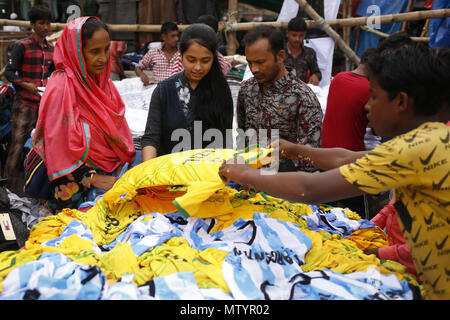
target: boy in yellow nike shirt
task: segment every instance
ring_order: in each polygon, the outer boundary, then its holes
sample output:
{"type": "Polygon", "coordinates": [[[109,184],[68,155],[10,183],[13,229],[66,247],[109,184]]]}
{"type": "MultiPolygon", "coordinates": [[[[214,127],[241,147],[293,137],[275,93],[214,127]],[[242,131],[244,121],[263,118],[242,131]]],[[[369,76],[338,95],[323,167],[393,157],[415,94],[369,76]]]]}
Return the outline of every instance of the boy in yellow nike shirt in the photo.
{"type": "Polygon", "coordinates": [[[446,65],[428,48],[408,46],[394,51],[375,56],[369,63],[371,96],[366,106],[370,125],[380,136],[395,136],[371,151],[357,153],[338,148],[322,149],[284,143],[280,144],[281,156],[300,157],[323,169],[336,168],[324,172],[316,173],[297,172],[268,175],[244,164],[224,163],[219,170],[220,176],[240,184],[247,184],[274,196],[303,203],[324,203],[360,195],[365,192],[376,194],[382,191],[394,189],[395,206],[402,231],[411,251],[418,274],[426,291],[425,299],[450,299],[450,213],[450,128],[437,119],[444,103],[446,87],[450,81],[446,65]],[[350,163],[339,167],[339,163],[350,163]]]}

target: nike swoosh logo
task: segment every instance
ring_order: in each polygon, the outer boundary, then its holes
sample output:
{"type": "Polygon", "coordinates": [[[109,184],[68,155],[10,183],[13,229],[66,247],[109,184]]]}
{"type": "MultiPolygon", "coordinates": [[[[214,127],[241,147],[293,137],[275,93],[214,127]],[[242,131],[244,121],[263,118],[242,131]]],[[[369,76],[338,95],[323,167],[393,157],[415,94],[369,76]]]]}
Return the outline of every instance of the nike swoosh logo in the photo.
{"type": "Polygon", "coordinates": [[[444,246],[449,236],[450,235],[447,235],[440,244],[436,243],[435,242],[436,247],[438,250],[442,250],[442,249],[444,246]]]}
{"type": "Polygon", "coordinates": [[[384,156],[378,153],[371,151],[366,155],[381,157],[379,158],[385,158],[384,156]]]}
{"type": "MultiPolygon", "coordinates": [[[[394,203],[394,206],[397,212],[398,216],[403,224],[406,231],[412,236],[411,232],[412,230],[412,224],[414,219],[411,216],[406,206],[403,204],[402,199],[403,198],[400,194],[400,199],[394,203]]],[[[419,231],[420,233],[421,226],[419,227],[419,231]]]]}
{"type": "Polygon", "coordinates": [[[420,156],[419,158],[423,166],[428,165],[428,164],[430,161],[433,155],[437,148],[437,146],[434,147],[434,148],[427,158],[424,161],[420,156]]]}
{"type": "Polygon", "coordinates": [[[359,167],[359,168],[363,168],[361,165],[356,162],[354,162],[353,165],[359,167]]]}
{"type": "Polygon", "coordinates": [[[448,171],[446,175],[441,179],[442,180],[438,182],[440,183],[435,184],[437,183],[432,182],[432,189],[435,190],[441,189],[442,186],[445,180],[446,180],[450,173],[450,171],[448,171]]]}
{"type": "Polygon", "coordinates": [[[447,134],[446,138],[442,139],[441,137],[440,139],[443,144],[447,144],[449,142],[450,138],[450,132],[447,132],[447,134]]]}
{"type": "Polygon", "coordinates": [[[351,184],[357,188],[362,188],[360,187],[369,188],[373,188],[375,187],[371,186],[359,184],[357,180],[356,180],[351,184]]]}
{"type": "Polygon", "coordinates": [[[424,216],[424,222],[428,225],[430,225],[432,222],[432,220],[434,213],[433,211],[430,216],[428,217],[430,218],[425,218],[424,216]]]}
{"type": "Polygon", "coordinates": [[[416,243],[421,230],[421,226],[420,225],[418,232],[417,231],[416,236],[412,237],[412,239],[414,242],[415,243],[416,243]]]}
{"type": "Polygon", "coordinates": [[[397,181],[396,179],[388,175],[377,171],[378,170],[372,169],[371,171],[373,174],[382,176],[395,180],[393,181],[397,181]]]}
{"type": "Polygon", "coordinates": [[[436,286],[441,276],[440,274],[437,279],[432,283],[432,287],[435,288],[436,288],[436,286]]]}
{"type": "Polygon", "coordinates": [[[397,163],[397,160],[395,160],[391,162],[391,165],[395,167],[397,167],[403,169],[409,170],[413,170],[414,169],[410,168],[404,166],[397,163]]]}
{"type": "Polygon", "coordinates": [[[424,266],[426,265],[431,254],[432,250],[430,250],[430,251],[424,260],[419,259],[421,260],[420,261],[423,267],[424,266]]]}
{"type": "Polygon", "coordinates": [[[404,138],[404,141],[408,143],[411,143],[416,137],[418,133],[417,130],[411,138],[404,138]]]}

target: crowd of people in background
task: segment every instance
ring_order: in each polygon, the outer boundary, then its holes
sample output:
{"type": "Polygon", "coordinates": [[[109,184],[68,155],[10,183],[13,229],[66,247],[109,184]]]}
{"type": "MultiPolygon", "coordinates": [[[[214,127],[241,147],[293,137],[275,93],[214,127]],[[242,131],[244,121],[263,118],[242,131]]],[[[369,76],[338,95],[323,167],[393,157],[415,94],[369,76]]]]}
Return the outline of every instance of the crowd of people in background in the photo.
{"type": "MultiPolygon", "coordinates": [[[[253,77],[241,83],[236,108],[238,130],[237,147],[246,148],[253,139],[248,130],[254,130],[258,142],[280,152],[278,174],[265,175],[245,164],[224,163],[219,171],[220,176],[241,186],[249,186],[287,200],[309,203],[336,203],[360,213],[364,211],[363,193],[376,194],[383,191],[393,191],[389,204],[371,220],[387,231],[390,246],[365,253],[401,262],[416,279],[422,282],[430,298],[450,298],[447,282],[449,252],[440,256],[435,245],[449,249],[450,164],[448,160],[450,128],[448,84],[450,72],[450,48],[431,49],[414,43],[406,34],[395,34],[379,42],[378,47],[366,49],[361,58],[361,62],[350,71],[334,70],[324,115],[318,99],[308,84],[317,86],[322,78],[315,51],[303,45],[307,30],[304,19],[297,17],[289,22],[285,33],[274,27],[260,26],[248,31],[241,44],[245,49],[245,56],[253,77]],[[368,127],[383,139],[380,145],[370,151],[363,142],[368,127]],[[438,227],[428,230],[425,223],[431,218],[438,227]],[[434,267],[427,267],[423,261],[429,261],[434,267]]],[[[125,41],[111,41],[108,26],[96,17],[82,17],[69,22],[54,47],[45,39],[50,32],[51,13],[45,6],[37,5],[28,12],[33,34],[15,45],[5,70],[5,77],[14,85],[16,92],[11,114],[12,129],[9,150],[3,172],[9,190],[20,196],[36,195],[54,214],[65,208],[76,208],[110,189],[120,176],[135,163],[136,151],[125,116],[125,105],[113,83],[126,77],[121,60],[127,49],[125,41]],[[28,139],[32,140],[31,151],[26,153],[24,147],[28,139]],[[42,196],[43,185],[47,186],[48,192],[42,196]]],[[[197,19],[181,33],[176,23],[166,21],[161,28],[161,45],[151,48],[136,65],[134,71],[145,86],[155,83],[142,142],[142,162],[173,152],[180,140],[173,140],[173,133],[181,129],[190,134],[189,148],[205,148],[212,141],[199,141],[209,129],[217,130],[223,138],[222,148],[230,148],[225,142],[233,127],[233,100],[226,78],[234,63],[220,52],[218,42],[218,20],[208,14],[197,19]],[[146,72],[149,67],[153,73],[153,83],[146,72]]]]}

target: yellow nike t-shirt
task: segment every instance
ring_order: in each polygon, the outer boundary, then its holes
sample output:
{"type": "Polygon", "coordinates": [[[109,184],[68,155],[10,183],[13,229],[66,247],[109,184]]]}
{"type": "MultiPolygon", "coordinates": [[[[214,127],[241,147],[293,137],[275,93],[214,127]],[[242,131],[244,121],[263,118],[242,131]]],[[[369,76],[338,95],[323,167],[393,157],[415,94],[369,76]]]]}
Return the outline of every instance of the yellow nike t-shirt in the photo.
{"type": "Polygon", "coordinates": [[[348,182],[368,193],[375,194],[385,190],[394,189],[395,206],[403,234],[410,248],[418,274],[426,291],[426,298],[433,299],[450,299],[450,168],[450,127],[438,122],[428,122],[407,133],[396,137],[382,144],[371,151],[364,157],[351,164],[340,167],[340,172],[348,182]]]}

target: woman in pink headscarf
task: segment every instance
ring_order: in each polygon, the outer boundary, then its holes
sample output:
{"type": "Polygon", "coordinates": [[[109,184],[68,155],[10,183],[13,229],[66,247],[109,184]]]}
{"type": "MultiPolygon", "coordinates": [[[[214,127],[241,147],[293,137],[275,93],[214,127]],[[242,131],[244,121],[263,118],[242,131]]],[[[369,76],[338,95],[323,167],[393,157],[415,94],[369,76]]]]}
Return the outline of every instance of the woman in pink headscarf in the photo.
{"type": "Polygon", "coordinates": [[[48,203],[49,208],[58,211],[64,208],[78,208],[81,203],[85,201],[89,191],[93,187],[104,190],[109,190],[117,179],[116,177],[126,164],[132,164],[136,154],[130,130],[125,118],[125,105],[110,78],[109,48],[110,42],[108,27],[96,17],[81,17],[68,23],[56,44],[53,57],[56,70],[49,81],[41,101],[38,120],[32,140],[34,149],[44,161],[51,185],[51,197],[48,203]]]}

